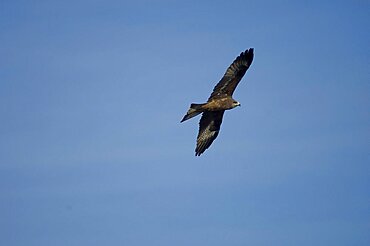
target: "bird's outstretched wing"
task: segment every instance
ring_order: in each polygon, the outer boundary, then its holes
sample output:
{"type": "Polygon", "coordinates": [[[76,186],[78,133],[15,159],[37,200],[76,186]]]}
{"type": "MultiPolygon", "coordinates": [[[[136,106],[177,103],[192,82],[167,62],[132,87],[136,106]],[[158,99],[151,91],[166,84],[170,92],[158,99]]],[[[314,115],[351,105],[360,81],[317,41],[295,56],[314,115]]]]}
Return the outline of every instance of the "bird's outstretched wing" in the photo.
{"type": "Polygon", "coordinates": [[[223,115],[224,115],[224,111],[217,111],[213,112],[211,111],[207,111],[203,113],[199,123],[199,132],[197,138],[197,145],[195,150],[195,154],[196,156],[200,156],[207,148],[209,148],[212,143],[216,138],[218,135],[222,121],[223,115]]]}
{"type": "Polygon", "coordinates": [[[229,67],[226,71],[223,77],[214,88],[212,93],[208,101],[219,97],[232,96],[233,93],[238,84],[250,66],[253,60],[254,55],[253,53],[254,49],[250,48],[239,55],[229,67]]]}

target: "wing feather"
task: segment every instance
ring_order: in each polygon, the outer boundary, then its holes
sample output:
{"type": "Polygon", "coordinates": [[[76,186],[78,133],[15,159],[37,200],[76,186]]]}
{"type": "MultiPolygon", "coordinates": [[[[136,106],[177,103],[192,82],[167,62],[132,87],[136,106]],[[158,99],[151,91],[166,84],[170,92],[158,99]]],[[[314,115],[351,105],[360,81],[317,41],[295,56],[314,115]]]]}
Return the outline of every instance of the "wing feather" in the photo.
{"type": "Polygon", "coordinates": [[[197,145],[195,150],[196,154],[194,155],[199,156],[208,148],[209,148],[212,143],[217,137],[219,132],[223,117],[224,111],[217,111],[213,112],[209,111],[205,111],[202,115],[201,119],[199,123],[199,131],[197,139],[197,145]]]}
{"type": "Polygon", "coordinates": [[[223,77],[214,88],[212,93],[208,101],[209,101],[215,98],[228,96],[232,96],[233,93],[238,84],[250,66],[253,60],[254,54],[254,49],[250,48],[240,54],[229,67],[226,71],[223,77]]]}

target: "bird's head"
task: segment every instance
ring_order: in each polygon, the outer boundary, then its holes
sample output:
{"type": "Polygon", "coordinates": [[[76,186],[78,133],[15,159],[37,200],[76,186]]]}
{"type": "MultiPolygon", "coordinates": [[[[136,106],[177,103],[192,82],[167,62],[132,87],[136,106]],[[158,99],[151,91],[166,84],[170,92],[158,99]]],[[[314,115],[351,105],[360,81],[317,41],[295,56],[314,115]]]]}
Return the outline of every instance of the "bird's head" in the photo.
{"type": "Polygon", "coordinates": [[[241,105],[238,101],[234,100],[232,104],[233,104],[233,108],[238,107],[236,106],[241,106],[241,105]]]}

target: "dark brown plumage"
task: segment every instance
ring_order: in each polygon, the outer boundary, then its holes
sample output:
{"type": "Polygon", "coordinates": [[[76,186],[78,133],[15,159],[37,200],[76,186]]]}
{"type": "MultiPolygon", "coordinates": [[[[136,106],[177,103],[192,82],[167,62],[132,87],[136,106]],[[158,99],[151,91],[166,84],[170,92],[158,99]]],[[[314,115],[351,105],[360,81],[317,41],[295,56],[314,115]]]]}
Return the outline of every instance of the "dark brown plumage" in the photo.
{"type": "Polygon", "coordinates": [[[200,156],[212,143],[218,135],[225,110],[229,110],[241,104],[232,98],[233,93],[238,84],[252,63],[254,55],[254,49],[250,48],[239,55],[229,67],[222,78],[214,88],[212,93],[207,102],[202,104],[191,104],[190,108],[181,121],[182,122],[191,118],[203,112],[199,125],[199,130],[197,138],[197,145],[195,151],[195,156],[200,156]]]}

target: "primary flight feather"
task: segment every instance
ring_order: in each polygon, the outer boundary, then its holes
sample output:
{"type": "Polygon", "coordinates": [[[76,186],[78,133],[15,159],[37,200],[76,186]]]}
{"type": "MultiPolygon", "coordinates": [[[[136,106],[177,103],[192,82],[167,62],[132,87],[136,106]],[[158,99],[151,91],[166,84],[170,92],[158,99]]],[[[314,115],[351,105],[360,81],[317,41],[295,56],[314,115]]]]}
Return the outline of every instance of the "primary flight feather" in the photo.
{"type": "Polygon", "coordinates": [[[250,48],[240,54],[227,69],[224,75],[214,88],[211,95],[206,103],[198,104],[193,103],[181,121],[182,122],[202,113],[202,116],[199,123],[199,130],[197,138],[197,143],[195,151],[195,156],[200,156],[205,150],[209,148],[218,135],[225,110],[231,109],[240,105],[241,104],[232,98],[233,93],[238,84],[241,80],[252,63],[254,55],[254,49],[250,48]]]}

